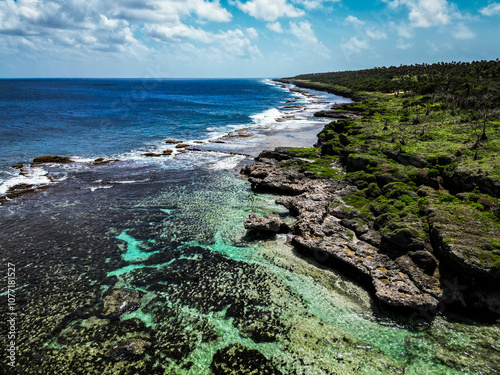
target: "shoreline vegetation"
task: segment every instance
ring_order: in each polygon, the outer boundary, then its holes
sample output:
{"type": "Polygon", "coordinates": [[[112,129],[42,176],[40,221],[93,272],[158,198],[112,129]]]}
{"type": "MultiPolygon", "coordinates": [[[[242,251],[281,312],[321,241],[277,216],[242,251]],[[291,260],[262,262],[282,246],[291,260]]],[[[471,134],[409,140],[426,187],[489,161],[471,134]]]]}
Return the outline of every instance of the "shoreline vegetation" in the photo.
{"type": "MultiPolygon", "coordinates": [[[[255,162],[242,170],[256,191],[269,191],[283,195],[276,201],[289,209],[297,221],[288,231],[300,252],[366,283],[382,303],[392,308],[411,312],[413,321],[431,321],[435,315],[449,309],[491,321],[500,320],[500,202],[500,61],[428,64],[332,73],[311,74],[274,80],[282,84],[293,84],[297,87],[325,91],[353,99],[355,103],[334,105],[330,110],[318,112],[315,116],[334,119],[318,134],[318,141],[312,148],[281,148],[261,153],[255,162]]],[[[283,229],[273,218],[265,219],[253,217],[246,223],[247,227],[269,232],[271,227],[283,229]]]]}

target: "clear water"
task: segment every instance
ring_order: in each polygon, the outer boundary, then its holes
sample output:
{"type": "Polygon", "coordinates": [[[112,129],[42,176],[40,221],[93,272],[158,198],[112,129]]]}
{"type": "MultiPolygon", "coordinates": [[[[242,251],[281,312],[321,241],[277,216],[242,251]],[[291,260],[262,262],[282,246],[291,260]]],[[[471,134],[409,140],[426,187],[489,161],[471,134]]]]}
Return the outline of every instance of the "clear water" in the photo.
{"type": "MultiPolygon", "coordinates": [[[[258,81],[185,81],[182,88],[164,88],[163,97],[168,102],[171,92],[183,97],[177,101],[188,108],[198,107],[199,116],[169,107],[173,117],[177,110],[184,121],[175,121],[166,113],[163,128],[147,115],[163,102],[159,93],[149,93],[155,99],[141,101],[141,108],[113,132],[93,129],[89,118],[114,118],[116,112],[106,112],[105,100],[95,93],[104,90],[103,97],[122,95],[115,85],[127,87],[126,92],[138,82],[113,82],[111,86],[98,86],[104,82],[63,82],[60,90],[84,93],[73,103],[58,103],[66,109],[51,112],[61,120],[68,108],[102,107],[80,123],[82,133],[94,135],[85,140],[68,129],[42,132],[40,145],[35,131],[25,132],[24,148],[31,151],[17,156],[11,143],[2,141],[6,150],[3,161],[6,172],[10,163],[42,154],[61,154],[81,157],[82,161],[68,166],[45,166],[45,171],[60,177],[50,188],[0,206],[0,255],[3,263],[16,264],[18,321],[17,366],[26,373],[59,374],[179,374],[250,373],[251,367],[240,365],[260,359],[258,373],[312,374],[496,374],[500,366],[500,331],[497,326],[459,320],[445,314],[428,326],[410,326],[408,317],[395,315],[380,309],[368,291],[355,283],[296,254],[281,237],[266,240],[247,237],[242,224],[249,214],[286,216],[286,210],[274,204],[275,196],[253,193],[237,171],[251,159],[237,154],[189,152],[156,160],[140,157],[142,150],[161,147],[165,139],[202,140],[214,136],[213,131],[230,131],[234,125],[264,127],[269,131],[256,129],[255,137],[229,141],[224,146],[237,152],[243,143],[252,145],[255,152],[263,143],[282,142],[272,134],[282,134],[286,142],[313,144],[314,137],[306,138],[307,128],[322,126],[306,116],[279,123],[270,115],[297,95],[258,81]],[[140,291],[140,299],[134,311],[113,317],[104,314],[104,306],[112,290],[127,289],[140,291]],[[120,157],[121,162],[92,167],[83,159],[108,155],[120,157]]],[[[49,121],[36,111],[40,115],[26,116],[24,122],[37,121],[48,127],[49,121]]],[[[297,101],[318,107],[325,98],[301,98],[297,101]]],[[[54,88],[46,95],[74,101],[54,88]]],[[[0,345],[6,347],[6,325],[1,325],[0,345]]],[[[6,362],[1,362],[1,372],[12,373],[6,362]]],[[[32,91],[37,92],[37,82],[29,82],[32,91]]],[[[3,285],[7,284],[5,271],[1,276],[3,285]]]]}

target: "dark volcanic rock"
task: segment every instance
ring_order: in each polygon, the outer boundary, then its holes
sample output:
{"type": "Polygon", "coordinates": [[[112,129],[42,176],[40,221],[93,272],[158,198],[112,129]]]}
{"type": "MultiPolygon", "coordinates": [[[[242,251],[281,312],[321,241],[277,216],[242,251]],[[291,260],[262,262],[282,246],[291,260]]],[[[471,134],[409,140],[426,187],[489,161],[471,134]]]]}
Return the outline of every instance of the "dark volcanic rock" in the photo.
{"type": "Polygon", "coordinates": [[[266,358],[263,354],[256,350],[249,349],[239,343],[237,344],[232,344],[222,349],[220,349],[214,354],[211,366],[212,371],[216,375],[277,375],[282,373],[274,367],[271,361],[266,358]]]}
{"type": "Polygon", "coordinates": [[[252,230],[259,232],[269,232],[273,233],[284,232],[288,232],[289,228],[285,222],[281,219],[277,217],[271,216],[266,217],[268,218],[261,218],[254,214],[250,214],[248,220],[244,222],[245,229],[252,230]]]}
{"type": "Polygon", "coordinates": [[[69,163],[73,161],[70,157],[52,156],[41,156],[39,157],[35,157],[33,160],[32,164],[55,163],[69,163]]]}
{"type": "Polygon", "coordinates": [[[118,159],[112,159],[96,158],[93,162],[92,164],[95,165],[103,165],[113,162],[121,161],[118,159]]]}
{"type": "Polygon", "coordinates": [[[20,184],[13,186],[8,189],[5,196],[10,199],[13,199],[26,194],[33,193],[37,190],[36,189],[34,185],[30,184],[20,184]]]}

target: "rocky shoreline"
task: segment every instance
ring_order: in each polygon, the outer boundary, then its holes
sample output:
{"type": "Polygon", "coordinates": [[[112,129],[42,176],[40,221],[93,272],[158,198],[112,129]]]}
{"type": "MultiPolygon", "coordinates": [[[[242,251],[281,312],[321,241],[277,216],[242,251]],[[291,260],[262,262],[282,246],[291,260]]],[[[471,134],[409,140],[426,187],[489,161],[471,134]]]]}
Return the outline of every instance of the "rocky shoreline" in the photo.
{"type": "MultiPolygon", "coordinates": [[[[341,199],[359,189],[341,180],[311,178],[293,169],[286,169],[279,165],[280,161],[294,159],[293,155],[284,148],[279,148],[274,151],[264,151],[255,161],[242,169],[242,174],[246,174],[255,192],[271,192],[281,195],[275,202],[286,207],[297,220],[289,230],[292,244],[304,254],[320,262],[334,267],[372,287],[377,298],[386,305],[393,308],[420,312],[422,316],[433,316],[442,309],[444,304],[471,310],[480,308],[482,316],[500,317],[500,293],[488,287],[488,283],[499,279],[497,273],[478,268],[474,270],[463,263],[458,253],[442,239],[447,237],[450,226],[437,224],[432,227],[430,241],[417,239],[409,243],[402,234],[392,240],[400,243],[399,249],[387,244],[388,237],[375,229],[374,223],[359,225],[357,220],[363,214],[346,203],[341,199]]],[[[283,231],[283,226],[272,217],[267,220],[253,215],[245,224],[246,228],[259,231],[272,232],[268,227],[275,227],[274,232],[283,231]]]]}
{"type": "MultiPolygon", "coordinates": [[[[244,223],[247,229],[267,233],[288,232],[292,243],[299,252],[360,281],[371,289],[382,304],[390,308],[410,313],[414,321],[431,321],[435,315],[443,312],[445,308],[472,315],[477,318],[498,320],[500,316],[500,293],[496,287],[500,278],[500,270],[490,262],[484,261],[481,247],[485,239],[478,223],[473,223],[467,228],[455,225],[439,207],[428,207],[420,215],[425,216],[427,228],[423,229],[422,223],[410,215],[387,230],[390,223],[385,227],[375,220],[367,219],[365,212],[349,204],[346,198],[359,195],[362,187],[343,178],[321,178],[300,165],[316,162],[300,156],[292,149],[278,148],[273,151],[264,151],[256,158],[255,162],[244,167],[240,173],[247,176],[254,191],[278,193],[277,203],[287,208],[296,221],[291,227],[285,226],[275,218],[260,218],[253,215],[244,223]]],[[[443,180],[423,182],[417,191],[404,192],[410,200],[433,194],[432,186],[440,187],[443,180]]],[[[349,105],[336,105],[330,111],[316,115],[337,118],[336,113],[353,120],[362,114],[358,111],[349,111],[349,105]]],[[[380,194],[390,197],[397,194],[396,181],[377,179],[374,189],[381,189],[380,194]]],[[[363,170],[351,159],[343,158],[349,170],[363,170]]],[[[384,207],[373,207],[374,215],[384,215],[384,207]]],[[[338,173],[342,173],[339,165],[331,165],[332,169],[338,168],[338,173]]]]}

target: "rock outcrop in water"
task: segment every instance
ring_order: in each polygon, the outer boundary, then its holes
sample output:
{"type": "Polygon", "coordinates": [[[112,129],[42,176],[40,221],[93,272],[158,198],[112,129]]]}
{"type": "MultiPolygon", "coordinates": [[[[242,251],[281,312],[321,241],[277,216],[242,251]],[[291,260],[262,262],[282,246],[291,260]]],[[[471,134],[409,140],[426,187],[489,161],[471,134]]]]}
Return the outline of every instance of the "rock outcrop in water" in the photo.
{"type": "MultiPolygon", "coordinates": [[[[246,166],[241,172],[247,176],[255,191],[278,193],[282,195],[275,202],[286,207],[296,219],[291,231],[293,244],[306,256],[314,257],[317,261],[330,265],[372,286],[378,299],[391,307],[434,313],[439,312],[443,303],[462,303],[463,307],[485,308],[491,315],[500,315],[500,295],[489,287],[489,283],[497,282],[499,278],[498,270],[477,262],[468,265],[466,246],[474,248],[474,237],[469,237],[469,242],[461,247],[448,244],[451,228],[437,217],[429,235],[422,231],[420,222],[414,222],[411,215],[399,222],[394,222],[393,227],[381,231],[377,222],[366,223],[362,212],[347,204],[342,198],[358,191],[357,187],[349,185],[345,180],[310,178],[294,168],[285,168],[280,164],[285,161],[294,163],[292,153],[283,147],[273,151],[263,151],[255,162],[246,166]],[[457,294],[450,300],[449,280],[459,277],[461,285],[450,292],[457,294]]],[[[456,230],[456,235],[463,235],[464,231],[456,230]]]]}
{"type": "Polygon", "coordinates": [[[54,163],[63,164],[70,163],[73,161],[70,157],[54,156],[42,156],[38,157],[35,157],[33,160],[32,165],[42,164],[49,163],[54,163]]]}
{"type": "Polygon", "coordinates": [[[285,222],[281,219],[277,217],[273,216],[269,216],[266,218],[261,218],[254,214],[250,214],[248,220],[244,222],[245,228],[249,230],[253,230],[257,232],[271,233],[288,232],[289,228],[285,222]]]}
{"type": "Polygon", "coordinates": [[[103,301],[102,316],[108,318],[117,318],[125,314],[129,313],[138,309],[141,303],[142,293],[137,290],[133,289],[117,288],[112,288],[109,292],[105,297],[103,301]]]}

